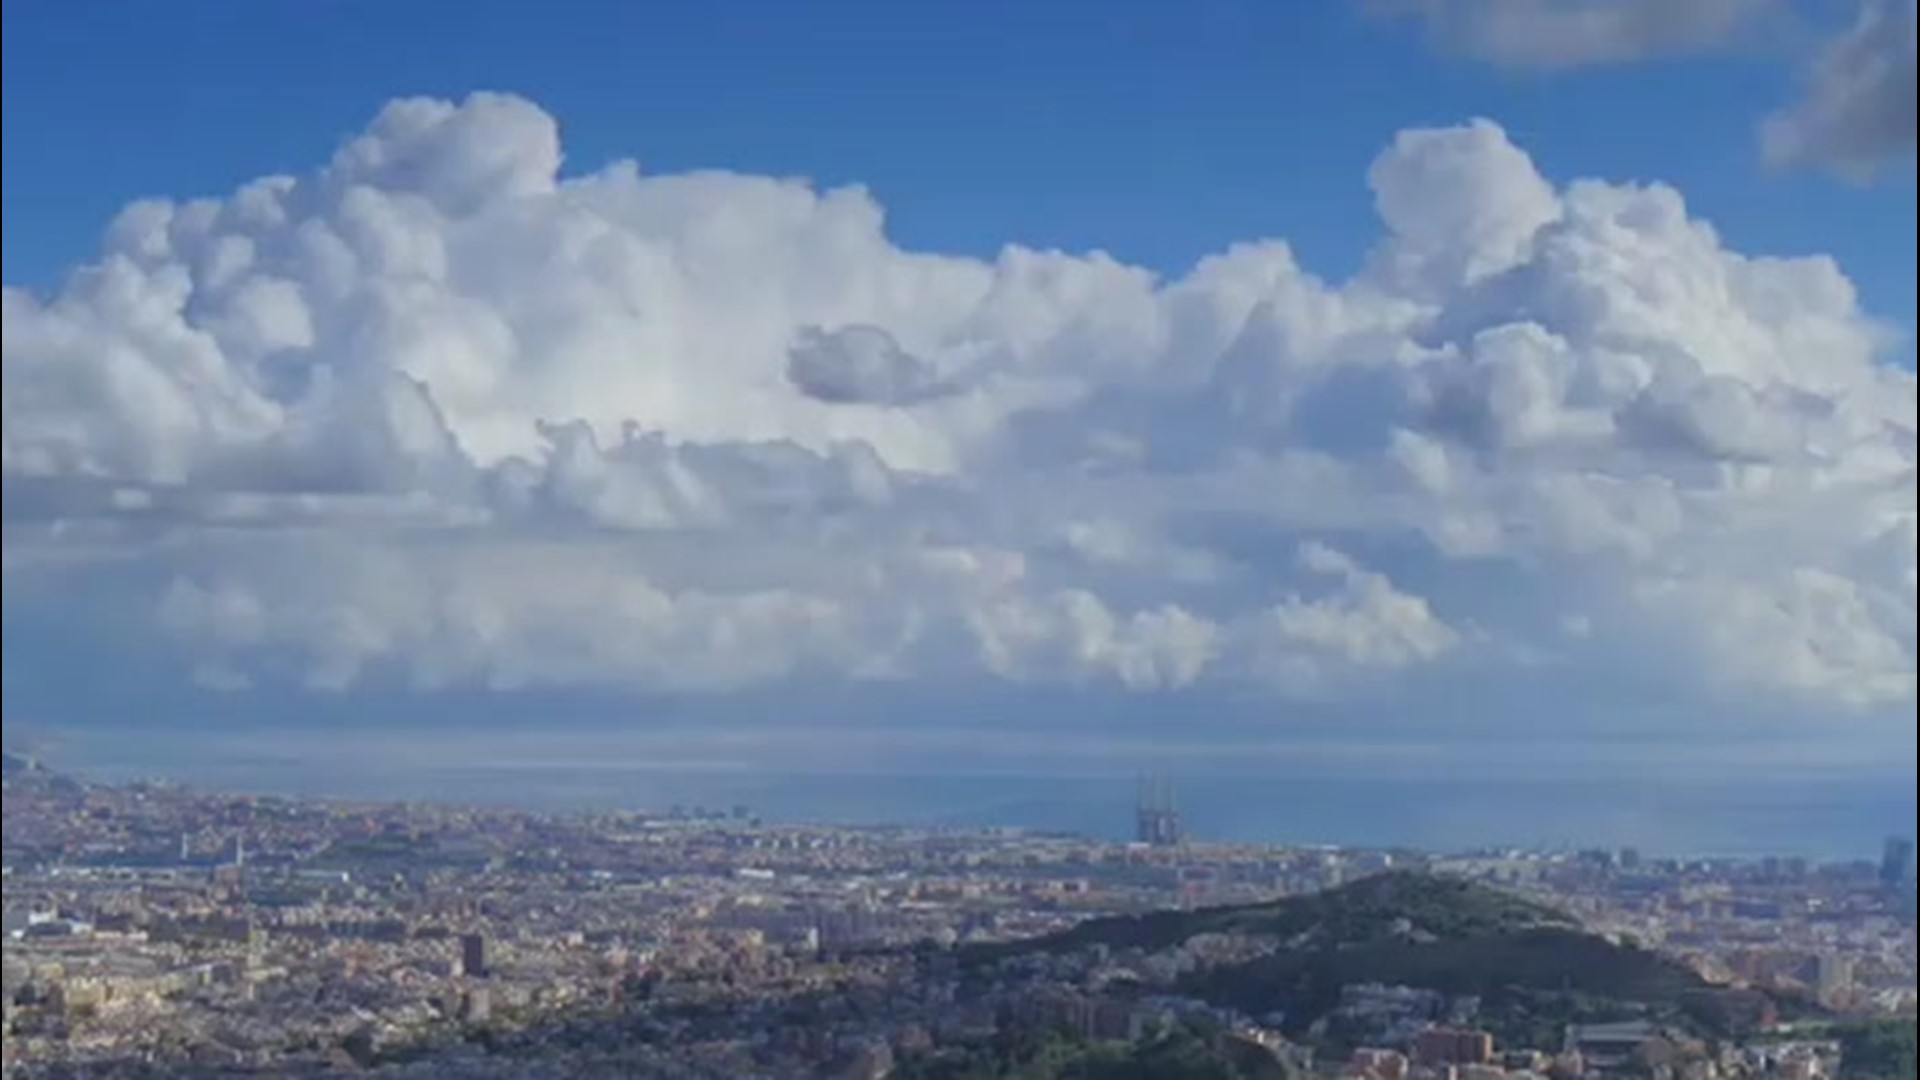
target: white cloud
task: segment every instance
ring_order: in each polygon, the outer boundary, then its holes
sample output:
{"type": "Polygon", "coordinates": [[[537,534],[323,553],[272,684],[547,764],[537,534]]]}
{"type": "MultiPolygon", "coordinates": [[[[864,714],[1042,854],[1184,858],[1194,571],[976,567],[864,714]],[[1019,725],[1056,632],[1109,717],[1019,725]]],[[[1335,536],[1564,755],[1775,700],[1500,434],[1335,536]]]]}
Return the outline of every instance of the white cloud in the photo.
{"type": "Polygon", "coordinates": [[[806,396],[830,403],[849,404],[910,405],[952,392],[952,388],[924,361],[903,350],[883,328],[867,326],[850,326],[831,331],[812,329],[804,330],[789,351],[787,375],[794,387],[806,396]]]}
{"type": "Polygon", "coordinates": [[[1337,678],[1357,673],[1384,672],[1435,660],[1462,642],[1462,634],[1438,619],[1424,599],[1401,592],[1384,576],[1366,571],[1347,555],[1317,542],[1307,542],[1299,549],[1298,564],[1312,576],[1335,579],[1339,584],[1333,592],[1315,599],[1294,595],[1248,618],[1236,638],[1246,644],[1245,664],[1254,677],[1277,687],[1325,692],[1338,690],[1337,678]]]}
{"type": "Polygon", "coordinates": [[[1383,14],[1418,16],[1440,48],[1469,58],[1514,69],[1554,70],[1623,63],[1723,49],[1781,11],[1781,0],[1369,0],[1371,8],[1383,14]]]}
{"type": "Polygon", "coordinates": [[[1220,629],[1208,621],[1172,605],[1118,617],[1097,597],[1083,590],[1065,590],[1036,599],[1018,595],[990,600],[973,611],[970,621],[984,666],[998,676],[1016,679],[1066,678],[1076,680],[1095,674],[1116,677],[1127,687],[1140,689],[1181,687],[1190,684],[1204,672],[1211,660],[1220,629]]]}
{"type": "Polygon", "coordinates": [[[722,173],[643,177],[629,163],[563,178],[556,125],[527,101],[483,94],[464,103],[400,102],[314,174],[257,181],[225,199],[137,205],[121,215],[100,258],[49,297],[5,292],[6,601],[10,627],[83,611],[113,635],[163,641],[208,684],[596,686],[714,692],[780,683],[1014,681],[1159,690],[1208,687],[1321,700],[1454,675],[1486,683],[1519,664],[1595,686],[1656,684],[1677,700],[1790,695],[1816,708],[1879,707],[1913,699],[1915,394],[1913,375],[1880,363],[1882,337],[1831,260],[1741,257],[1666,188],[1583,181],[1556,190],[1493,123],[1401,134],[1368,173],[1386,230],[1357,277],[1337,284],[1308,275],[1279,241],[1243,243],[1170,281],[1109,258],[1011,248],[989,261],[900,250],[867,192],[722,173]]]}
{"type": "Polygon", "coordinates": [[[1867,705],[1911,699],[1915,691],[1914,646],[1911,606],[1901,607],[1897,591],[1872,587],[1821,569],[1793,569],[1765,582],[1718,579],[1707,576],[1681,581],[1652,581],[1641,585],[1638,600],[1702,635],[1710,676],[1726,682],[1867,705]]]}
{"type": "Polygon", "coordinates": [[[1803,13],[1786,0],[1364,0],[1377,15],[1418,18],[1439,50],[1507,70],[1553,71],[1628,64],[1681,56],[1729,53],[1773,37],[1777,47],[1791,40],[1819,41],[1802,66],[1802,99],[1764,119],[1760,126],[1762,149],[1770,160],[1780,164],[1820,166],[1854,178],[1868,179],[1886,164],[1913,159],[1916,130],[1916,0],[1859,0],[1851,24],[1830,32],[1792,28],[1803,13]]]}
{"type": "Polygon", "coordinates": [[[285,676],[315,687],[337,689],[383,675],[426,688],[476,683],[499,688],[573,686],[609,683],[674,690],[721,690],[802,673],[815,664],[841,675],[884,662],[891,644],[886,618],[863,624],[844,596],[831,599],[787,587],[665,590],[645,576],[645,562],[608,545],[530,541],[473,543],[388,535],[378,544],[309,537],[278,539],[264,552],[229,545],[214,566],[174,577],[160,603],[161,626],[191,643],[207,670],[285,676]]]}
{"type": "Polygon", "coordinates": [[[1806,94],[1800,102],[1766,120],[1762,127],[1763,146],[1774,160],[1791,164],[1819,164],[1853,176],[1869,176],[1884,163],[1914,155],[1916,132],[1916,0],[1864,0],[1854,25],[1825,45],[1808,69],[1806,94]]]}

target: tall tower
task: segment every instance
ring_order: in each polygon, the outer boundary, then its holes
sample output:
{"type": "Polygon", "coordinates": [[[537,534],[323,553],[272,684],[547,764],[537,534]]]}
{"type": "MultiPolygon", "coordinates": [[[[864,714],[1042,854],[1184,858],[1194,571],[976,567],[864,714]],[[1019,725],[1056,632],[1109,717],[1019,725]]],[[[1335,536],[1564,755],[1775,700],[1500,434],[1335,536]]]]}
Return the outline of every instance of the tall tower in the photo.
{"type": "Polygon", "coordinates": [[[1156,823],[1151,794],[1151,781],[1143,773],[1137,780],[1136,805],[1135,812],[1136,822],[1135,839],[1137,843],[1152,844],[1156,829],[1156,823]]]}
{"type": "Polygon", "coordinates": [[[1912,842],[1900,837],[1888,837],[1885,842],[1879,870],[1879,877],[1882,884],[1891,888],[1898,886],[1904,882],[1912,868],[1914,848],[1912,842]]]}
{"type": "Polygon", "coordinates": [[[487,974],[485,939],[480,933],[467,933],[460,936],[457,963],[458,974],[471,979],[485,978],[487,974]]]}
{"type": "Polygon", "coordinates": [[[1140,779],[1136,809],[1136,841],[1154,846],[1178,846],[1184,839],[1171,781],[1163,777],[1151,778],[1144,776],[1140,779]]]}
{"type": "Polygon", "coordinates": [[[1161,832],[1160,843],[1165,846],[1177,846],[1185,842],[1185,836],[1176,800],[1174,787],[1171,779],[1162,778],[1161,818],[1161,832]]]}

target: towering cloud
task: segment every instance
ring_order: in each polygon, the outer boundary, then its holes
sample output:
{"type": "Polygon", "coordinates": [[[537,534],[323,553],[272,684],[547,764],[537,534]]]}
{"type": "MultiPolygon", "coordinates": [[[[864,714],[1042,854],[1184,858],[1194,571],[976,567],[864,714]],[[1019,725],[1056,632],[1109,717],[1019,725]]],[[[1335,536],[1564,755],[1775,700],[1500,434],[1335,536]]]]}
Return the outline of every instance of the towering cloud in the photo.
{"type": "Polygon", "coordinates": [[[1369,172],[1384,229],[1359,275],[1337,284],[1310,276],[1277,241],[1240,244],[1170,281],[1108,258],[1009,248],[990,261],[900,250],[867,192],[723,173],[646,177],[628,162],[564,177],[557,125],[526,100],[481,94],[462,102],[397,101],[313,174],[261,179],[224,198],[128,207],[101,252],[53,294],[4,293],[5,599],[13,626],[55,609],[101,621],[100,641],[160,640],[208,684],[617,686],[712,692],[783,681],[1061,682],[1149,690],[1216,685],[1285,698],[1388,693],[1405,678],[1531,679],[1646,688],[1680,698],[1799,700],[1815,711],[1896,706],[1914,697],[1916,384],[1878,361],[1884,337],[1829,259],[1749,258],[1729,251],[1670,188],[1582,181],[1557,191],[1493,123],[1400,134],[1369,172]]]}

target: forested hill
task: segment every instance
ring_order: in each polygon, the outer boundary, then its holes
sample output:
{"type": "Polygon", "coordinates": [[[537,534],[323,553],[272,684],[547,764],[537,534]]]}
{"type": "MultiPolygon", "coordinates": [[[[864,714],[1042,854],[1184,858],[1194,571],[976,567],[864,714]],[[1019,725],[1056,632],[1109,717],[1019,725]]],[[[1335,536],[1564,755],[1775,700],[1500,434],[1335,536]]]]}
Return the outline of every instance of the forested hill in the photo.
{"type": "Polygon", "coordinates": [[[1228,934],[1272,937],[1292,948],[1345,948],[1372,942],[1470,939],[1544,928],[1576,929],[1578,923],[1565,913],[1505,892],[1456,878],[1396,870],[1367,877],[1330,890],[1260,903],[1091,919],[1059,934],[981,948],[982,959],[1023,953],[1072,951],[1093,946],[1155,950],[1172,948],[1203,934],[1228,934]]]}

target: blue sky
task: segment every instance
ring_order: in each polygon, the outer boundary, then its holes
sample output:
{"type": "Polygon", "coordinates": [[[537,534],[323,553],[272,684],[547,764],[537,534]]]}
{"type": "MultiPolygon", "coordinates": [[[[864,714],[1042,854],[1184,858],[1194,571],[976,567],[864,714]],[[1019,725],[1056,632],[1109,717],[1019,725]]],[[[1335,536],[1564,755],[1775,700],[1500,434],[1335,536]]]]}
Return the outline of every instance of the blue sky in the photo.
{"type": "Polygon", "coordinates": [[[1766,169],[1754,148],[1757,118],[1793,97],[1795,70],[1774,56],[1744,54],[1557,73],[1514,73],[1434,54],[1413,24],[1379,22],[1349,3],[1279,4],[1209,0],[1190,5],[1016,4],[905,6],[877,0],[649,6],[601,2],[463,4],[457,17],[432,4],[298,3],[109,6],[82,0],[9,9],[4,44],[5,281],[46,283],[94,250],[103,221],[137,196],[216,194],[261,173],[307,167],[392,97],[504,89],[529,96],[562,120],[573,169],[631,156],[652,172],[714,167],[870,185],[885,201],[893,234],[907,247],[988,255],[1007,242],[1107,251],[1172,274],[1234,239],[1285,236],[1324,274],[1348,273],[1374,225],[1365,190],[1351,182],[1395,130],[1486,116],[1504,124],[1552,176],[1670,181],[1743,252],[1833,254],[1858,284],[1870,311],[1913,324],[1916,214],[1910,184],[1843,185],[1813,171],[1766,169]]]}
{"type": "Polygon", "coordinates": [[[0,37],[6,311],[5,709],[11,732],[114,767],[224,759],[220,778],[322,758],[313,731],[387,738],[393,759],[438,758],[446,725],[472,724],[471,766],[491,769],[527,731],[566,730],[565,755],[754,769],[1132,769],[1160,759],[1232,775],[1375,775],[1380,769],[1679,786],[1716,767],[1822,800],[1854,781],[1873,793],[1850,824],[1913,803],[1915,411],[1911,364],[1915,285],[1912,0],[1414,0],[1308,3],[898,5],[894,4],[8,4],[0,37]]]}

